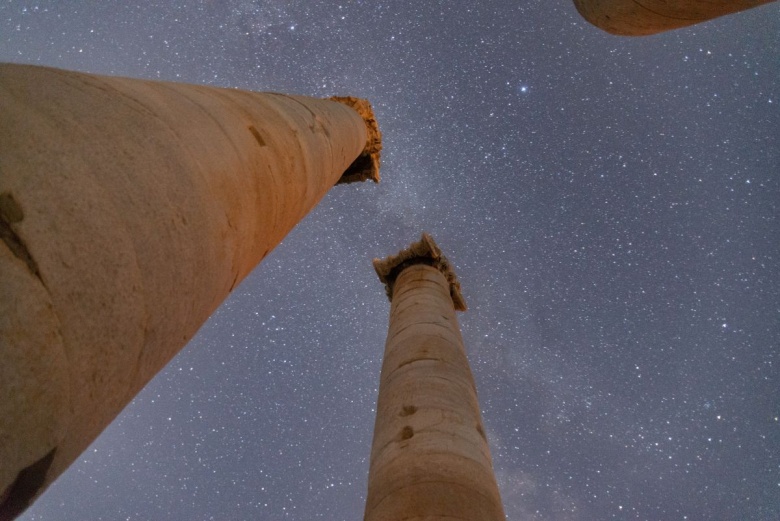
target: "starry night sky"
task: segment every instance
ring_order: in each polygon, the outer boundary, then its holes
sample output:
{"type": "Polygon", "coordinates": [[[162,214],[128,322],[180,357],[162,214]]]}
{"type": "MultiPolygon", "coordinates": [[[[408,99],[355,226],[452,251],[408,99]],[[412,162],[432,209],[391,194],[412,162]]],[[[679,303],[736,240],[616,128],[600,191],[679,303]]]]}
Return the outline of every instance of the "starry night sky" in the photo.
{"type": "Polygon", "coordinates": [[[512,520],[779,520],[780,509],[780,5],[775,4],[689,28],[640,39],[613,37],[582,21],[569,0],[328,2],[267,0],[207,0],[135,5],[125,2],[5,2],[0,5],[0,60],[53,66],[89,72],[318,96],[355,95],[371,100],[384,136],[382,184],[338,185],[230,297],[192,341],[29,511],[23,520],[361,520],[378,384],[389,306],[370,259],[394,253],[429,230],[454,264],[470,309],[459,317],[477,386],[507,516],[512,520]]]}

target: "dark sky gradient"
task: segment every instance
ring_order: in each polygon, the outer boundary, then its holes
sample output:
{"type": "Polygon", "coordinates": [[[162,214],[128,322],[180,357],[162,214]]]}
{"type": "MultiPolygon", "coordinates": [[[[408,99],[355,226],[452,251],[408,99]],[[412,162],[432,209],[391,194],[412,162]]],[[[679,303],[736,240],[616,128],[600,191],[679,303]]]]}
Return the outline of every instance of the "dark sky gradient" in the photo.
{"type": "Polygon", "coordinates": [[[0,59],[100,73],[321,96],[348,94],[370,99],[385,137],[381,184],[337,186],[233,294],[194,339],[26,514],[23,520],[361,520],[378,382],[389,307],[370,258],[394,253],[428,230],[456,266],[470,310],[460,317],[509,520],[780,520],[780,5],[775,4],[694,27],[642,39],[616,38],[585,24],[568,0],[343,2],[216,0],[134,5],[124,2],[5,2],[0,5],[0,59]]]}

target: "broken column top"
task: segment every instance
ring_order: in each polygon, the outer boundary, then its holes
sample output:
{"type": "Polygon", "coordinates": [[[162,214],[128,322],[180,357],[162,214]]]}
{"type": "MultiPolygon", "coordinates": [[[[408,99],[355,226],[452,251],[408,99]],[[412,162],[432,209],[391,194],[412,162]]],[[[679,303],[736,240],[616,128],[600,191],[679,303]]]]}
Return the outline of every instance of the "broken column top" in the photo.
{"type": "Polygon", "coordinates": [[[426,264],[438,269],[445,277],[449,284],[450,293],[455,309],[459,311],[464,311],[468,308],[461,293],[460,284],[454,271],[447,258],[442,254],[441,250],[430,235],[424,232],[419,241],[413,243],[405,249],[384,259],[373,259],[373,266],[380,280],[384,284],[388,298],[392,300],[394,283],[399,274],[406,268],[415,264],[426,264]]]}
{"type": "Polygon", "coordinates": [[[371,180],[378,184],[380,177],[379,173],[380,163],[380,155],[382,147],[382,136],[375,118],[371,104],[367,100],[353,97],[340,97],[336,96],[328,99],[348,106],[355,110],[364,120],[367,130],[367,141],[364,149],[358,157],[342,175],[337,184],[343,184],[371,180]]]}

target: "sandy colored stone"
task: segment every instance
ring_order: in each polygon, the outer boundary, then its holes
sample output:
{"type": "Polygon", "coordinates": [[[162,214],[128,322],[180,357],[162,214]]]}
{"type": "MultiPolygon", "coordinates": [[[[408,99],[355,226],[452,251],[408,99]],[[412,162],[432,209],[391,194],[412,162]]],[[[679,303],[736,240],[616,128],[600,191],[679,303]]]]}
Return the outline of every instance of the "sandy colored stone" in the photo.
{"type": "MultiPolygon", "coordinates": [[[[396,255],[373,263],[391,298],[390,322],[382,367],[369,475],[368,493],[364,520],[369,521],[395,521],[403,519],[436,520],[456,519],[488,521],[505,519],[480,412],[476,391],[456,317],[452,282],[457,280],[450,264],[440,262],[441,252],[427,233],[420,241],[396,255]]],[[[457,305],[466,308],[458,284],[457,305]]]]}
{"type": "Polygon", "coordinates": [[[581,15],[592,24],[614,35],[635,36],[648,35],[688,26],[769,3],[775,0],[574,0],[574,4],[581,15]]]}
{"type": "MultiPolygon", "coordinates": [[[[76,459],[147,382],[185,345],[214,310],[241,281],[363,156],[359,171],[376,180],[381,140],[372,115],[366,118],[345,103],[287,95],[98,76],[40,67],[5,64],[0,67],[0,346],[0,519],[12,517],[13,503],[25,494],[37,495],[76,459]],[[40,477],[22,470],[49,457],[50,465],[40,477]],[[42,478],[36,491],[19,492],[42,478]]],[[[364,116],[370,113],[370,105],[363,103],[364,116]]]]}
{"type": "Polygon", "coordinates": [[[392,302],[393,294],[393,289],[395,278],[400,270],[410,263],[418,263],[422,260],[426,263],[437,268],[447,279],[454,306],[457,311],[464,311],[468,308],[462,296],[458,279],[448,260],[430,235],[424,232],[419,241],[413,243],[403,250],[394,255],[389,256],[384,259],[373,259],[373,266],[380,280],[385,286],[387,296],[392,302]]]}

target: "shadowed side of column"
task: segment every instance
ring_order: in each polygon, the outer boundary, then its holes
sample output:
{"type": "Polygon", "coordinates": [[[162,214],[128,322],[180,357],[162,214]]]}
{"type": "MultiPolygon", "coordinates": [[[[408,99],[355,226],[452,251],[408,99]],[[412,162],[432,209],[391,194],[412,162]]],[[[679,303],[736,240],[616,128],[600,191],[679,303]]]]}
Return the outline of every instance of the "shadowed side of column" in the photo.
{"type": "Polygon", "coordinates": [[[0,520],[13,518],[81,453],[135,395],[193,336],[201,325],[236,286],[342,177],[378,180],[380,137],[368,103],[350,98],[331,100],[99,76],[39,67],[5,64],[0,69],[0,328],[0,520]]]}

